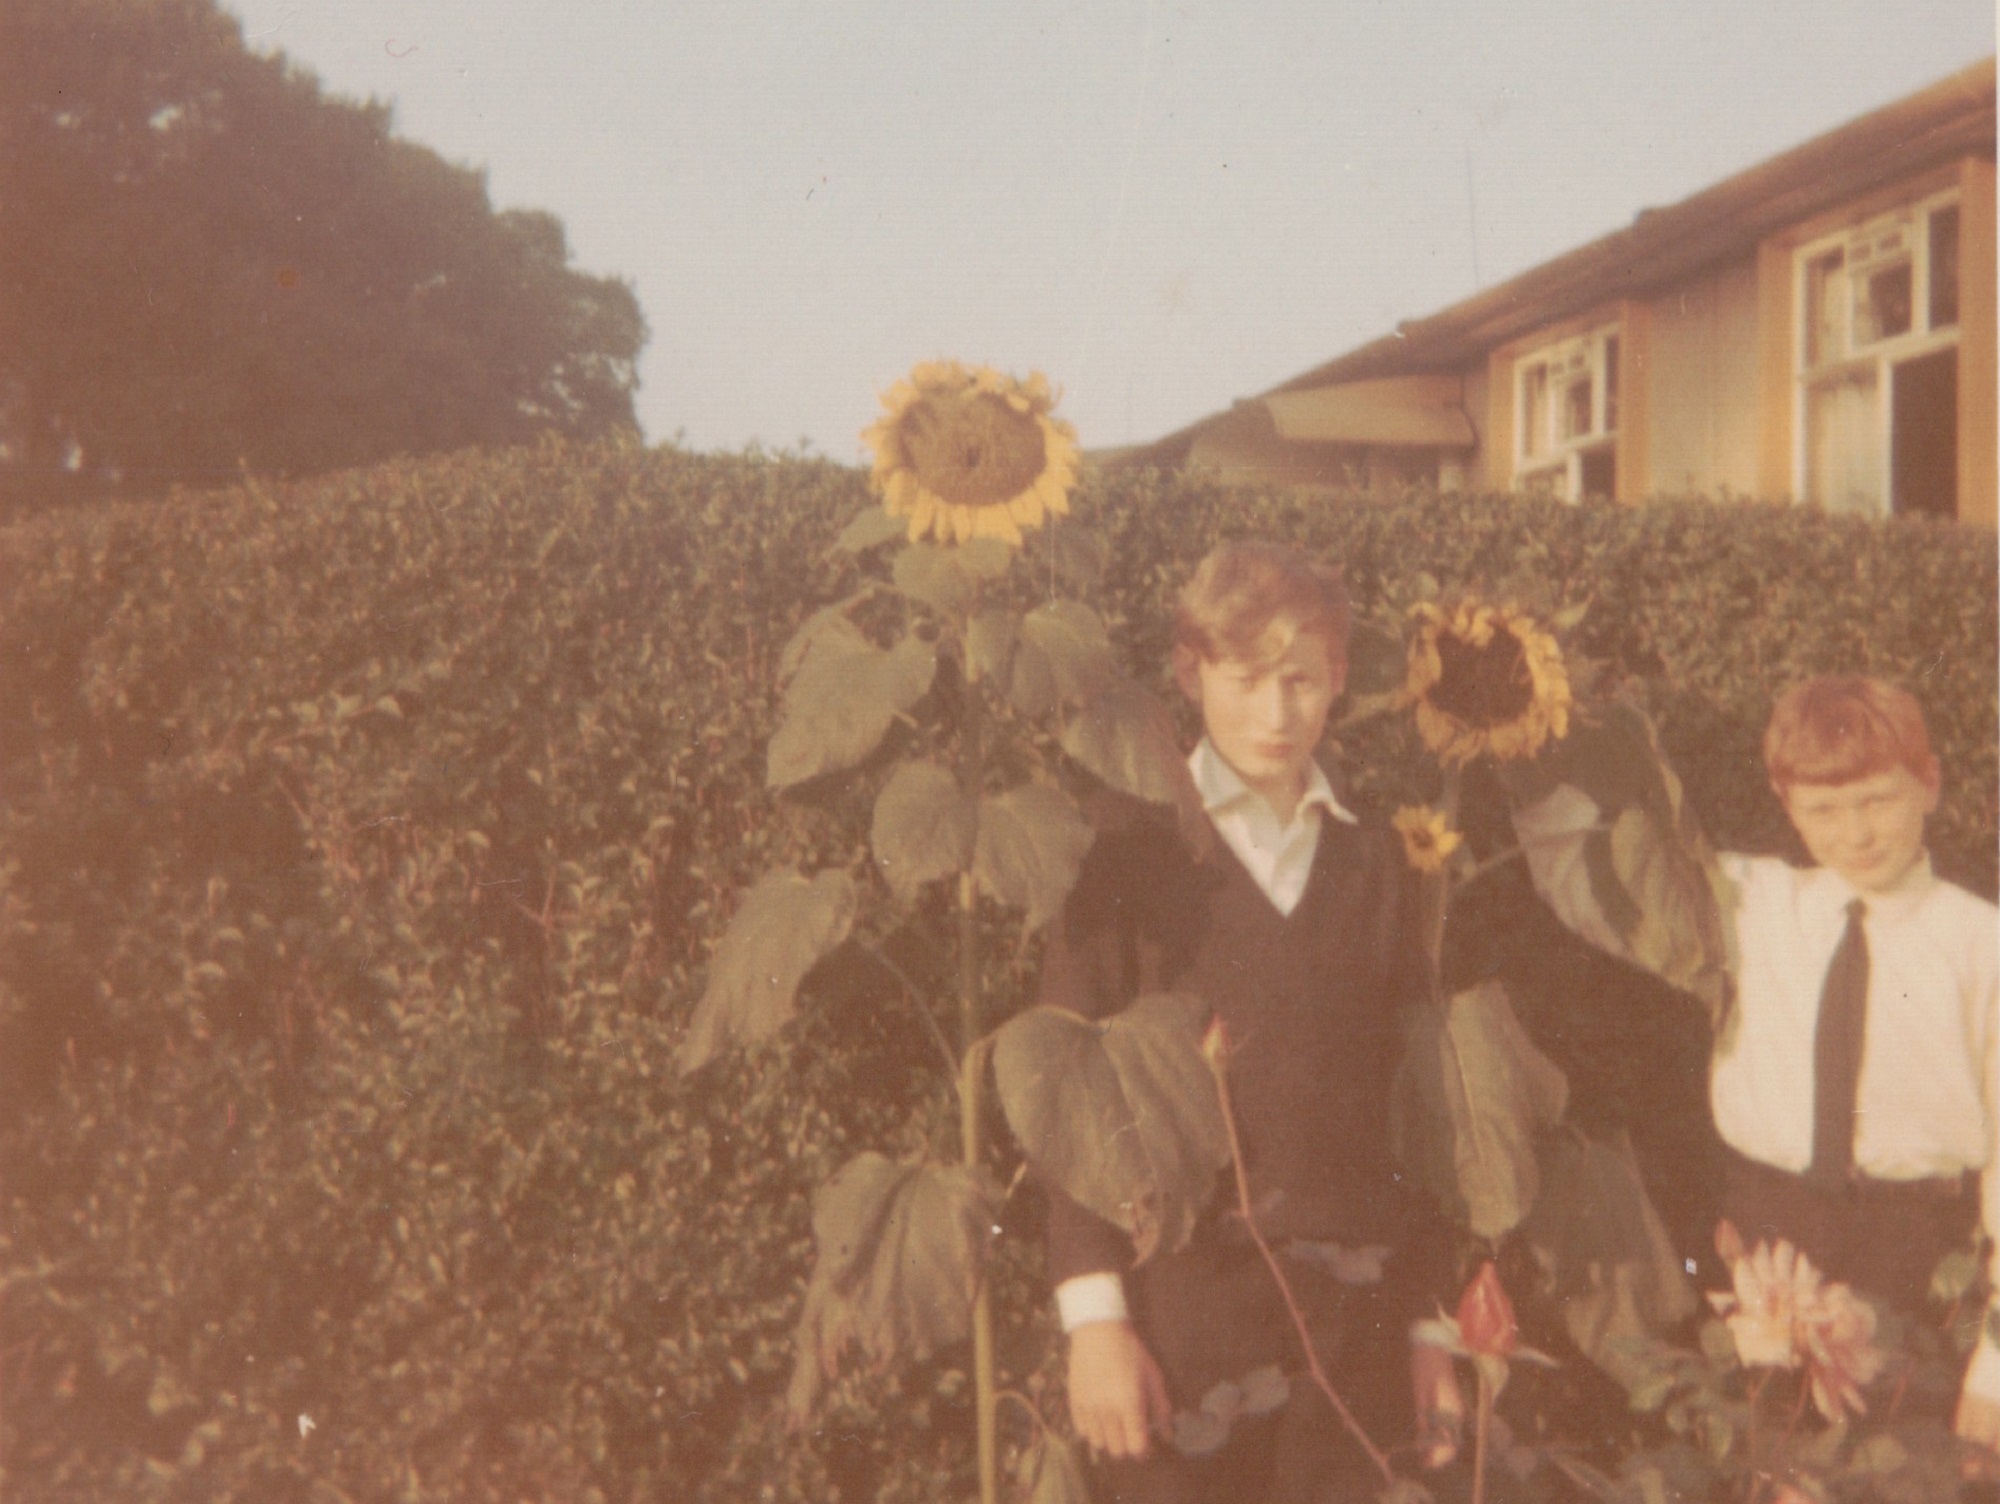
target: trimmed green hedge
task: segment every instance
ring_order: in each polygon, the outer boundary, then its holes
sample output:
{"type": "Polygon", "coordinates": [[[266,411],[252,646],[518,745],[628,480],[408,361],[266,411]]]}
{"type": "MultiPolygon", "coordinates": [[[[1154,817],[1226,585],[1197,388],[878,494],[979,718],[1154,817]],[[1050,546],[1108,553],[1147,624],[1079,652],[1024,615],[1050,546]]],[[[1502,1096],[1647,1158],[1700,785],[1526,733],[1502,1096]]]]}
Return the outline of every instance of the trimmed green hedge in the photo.
{"type": "MultiPolygon", "coordinates": [[[[824,546],[867,497],[857,473],[824,462],[549,445],[35,520],[0,533],[0,1482],[8,1499],[928,1499],[968,1478],[965,1380],[950,1363],[836,1385],[818,1430],[788,1436],[778,1413],[810,1247],[809,1192],[854,1150],[914,1146],[940,1113],[924,1039],[873,999],[867,979],[829,966],[783,1045],[680,1080],[671,1057],[735,893],[779,861],[848,862],[867,824],[863,803],[772,801],[762,791],[776,655],[800,618],[852,584],[824,546]]],[[[1774,687],[1815,669],[1868,668],[1909,682],[1929,712],[1948,780],[1934,840],[1941,866],[1989,895],[1996,885],[1996,577],[1991,535],[1690,503],[1618,511],[1508,498],[1300,499],[1146,475],[1095,481],[1064,528],[1101,539],[1107,563],[1098,599],[1137,671],[1163,679],[1168,600],[1196,557],[1225,533],[1285,536],[1341,557],[1364,610],[1417,577],[1591,604],[1573,644],[1648,697],[1698,810],[1723,844],[1779,849],[1784,821],[1762,780],[1756,745],[1774,687]]],[[[1032,1238],[1014,1238],[1001,1275],[1004,1358],[1031,1367],[1046,1338],[1032,1238]]],[[[1401,800],[1399,722],[1359,726],[1340,753],[1362,803],[1401,800]]],[[[889,938],[920,982],[943,969],[922,931],[889,938]]],[[[1017,999],[1034,959],[996,944],[997,994],[1017,999]]]]}

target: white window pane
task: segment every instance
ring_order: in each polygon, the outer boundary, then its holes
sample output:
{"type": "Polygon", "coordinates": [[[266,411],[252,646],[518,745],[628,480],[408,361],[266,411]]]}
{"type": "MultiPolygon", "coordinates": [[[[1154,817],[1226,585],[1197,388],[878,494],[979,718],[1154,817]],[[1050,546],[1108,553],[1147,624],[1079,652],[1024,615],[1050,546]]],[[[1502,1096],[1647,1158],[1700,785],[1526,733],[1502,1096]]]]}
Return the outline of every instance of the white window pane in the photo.
{"type": "Polygon", "coordinates": [[[1877,375],[1873,367],[1850,378],[1809,387],[1806,400],[1806,486],[1808,499],[1832,511],[1850,511],[1878,515],[1886,511],[1886,470],[1877,375]]]}
{"type": "Polygon", "coordinates": [[[1807,267],[1805,363],[1810,367],[1838,359],[1846,353],[1844,330],[1844,308],[1847,282],[1843,253],[1837,250],[1813,260],[1807,267]]]}
{"type": "Polygon", "coordinates": [[[1530,459],[1546,454],[1551,447],[1549,429],[1548,374],[1546,366],[1538,364],[1528,368],[1524,374],[1522,390],[1522,456],[1530,459]]]}

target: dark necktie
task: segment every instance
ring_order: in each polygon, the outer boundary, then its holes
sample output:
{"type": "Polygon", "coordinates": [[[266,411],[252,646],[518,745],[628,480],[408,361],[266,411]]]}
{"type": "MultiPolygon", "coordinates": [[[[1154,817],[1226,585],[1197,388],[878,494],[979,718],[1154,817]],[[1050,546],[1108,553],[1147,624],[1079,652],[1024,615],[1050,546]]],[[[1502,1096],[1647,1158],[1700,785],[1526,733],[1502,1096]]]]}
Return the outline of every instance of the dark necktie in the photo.
{"type": "Polygon", "coordinates": [[[1815,1041],[1814,1139],[1809,1176],[1827,1182],[1846,1181],[1853,1167],[1856,1105],[1865,1034],[1869,960],[1863,925],[1864,903],[1858,897],[1847,905],[1848,924],[1829,964],[1821,996],[1815,1041]]]}

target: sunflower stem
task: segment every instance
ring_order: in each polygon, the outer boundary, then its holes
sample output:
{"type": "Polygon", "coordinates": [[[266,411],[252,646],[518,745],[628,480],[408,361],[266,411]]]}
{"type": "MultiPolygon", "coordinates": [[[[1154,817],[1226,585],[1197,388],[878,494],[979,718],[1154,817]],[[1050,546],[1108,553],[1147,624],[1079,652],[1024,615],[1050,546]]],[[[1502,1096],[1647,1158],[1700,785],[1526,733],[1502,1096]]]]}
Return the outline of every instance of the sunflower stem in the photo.
{"type": "Polygon", "coordinates": [[[1459,877],[1455,885],[1461,888],[1486,876],[1495,870],[1524,858],[1525,854],[1524,847],[1512,846],[1479,861],[1459,877]]]}
{"type": "MultiPolygon", "coordinates": [[[[990,1282],[983,1273],[974,1296],[972,1323],[977,1434],[977,1463],[981,1504],[998,1504],[997,1439],[998,1392],[990,1282]]],[[[960,1089],[961,1122],[965,1167],[976,1175],[982,1150],[980,1127],[980,1084],[986,1052],[968,1049],[960,1089]]],[[[962,883],[961,895],[970,894],[969,877],[962,883]]]]}
{"type": "Polygon", "coordinates": [[[1473,1467],[1472,1504],[1484,1504],[1489,1440],[1495,1396],[1492,1382],[1483,1366],[1478,1366],[1476,1380],[1475,1449],[1473,1467]]]}
{"type": "Polygon", "coordinates": [[[1761,1450],[1763,1442],[1763,1429],[1760,1423],[1762,1398],[1771,1376],[1771,1369],[1760,1367],[1756,1378],[1750,1386],[1747,1397],[1748,1423],[1746,1442],[1753,1476],[1761,1467],[1761,1450]]]}
{"type": "MultiPolygon", "coordinates": [[[[1443,1004],[1442,950],[1451,894],[1454,884],[1449,864],[1436,873],[1426,875],[1423,884],[1423,936],[1433,999],[1443,1004]]],[[[1461,797],[1462,771],[1454,766],[1447,766],[1443,771],[1441,806],[1447,828],[1457,828],[1461,797]]]]}
{"type": "MultiPolygon", "coordinates": [[[[959,874],[958,908],[961,1056],[966,1066],[960,1083],[961,1135],[964,1166],[976,1175],[983,1155],[978,1067],[984,1056],[974,1048],[981,1037],[980,963],[976,885],[971,871],[959,874]]],[[[972,1312],[978,1475],[981,1504],[998,1504],[997,1441],[997,1384],[994,1348],[994,1331],[989,1284],[983,1278],[976,1293],[972,1312]]],[[[984,779],[983,698],[978,687],[968,684],[960,735],[960,785],[967,798],[978,799],[984,779]]]]}

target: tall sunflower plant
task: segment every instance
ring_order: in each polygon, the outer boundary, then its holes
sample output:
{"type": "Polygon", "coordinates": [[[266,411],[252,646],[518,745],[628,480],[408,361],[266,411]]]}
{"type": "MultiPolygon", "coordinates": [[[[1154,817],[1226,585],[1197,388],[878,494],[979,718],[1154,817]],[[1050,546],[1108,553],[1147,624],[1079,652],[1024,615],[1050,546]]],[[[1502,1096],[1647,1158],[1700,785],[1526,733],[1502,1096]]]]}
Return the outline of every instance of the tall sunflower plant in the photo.
{"type": "MultiPolygon", "coordinates": [[[[1080,460],[1047,381],[935,361],[886,392],[883,417],[865,432],[879,504],[857,516],[836,543],[868,570],[860,589],[810,616],[780,656],[781,720],[767,750],[767,784],[779,796],[858,781],[874,798],[866,849],[815,872],[779,869],[751,885],[719,940],[679,1058],[684,1072],[783,1030],[813,969],[903,919],[922,929],[944,905],[952,964],[914,976],[877,950],[884,1000],[936,1043],[940,1127],[915,1154],[861,1153],[817,1191],[812,1216],[817,1255],[798,1328],[790,1408],[801,1423],[851,1356],[878,1367],[972,1344],[981,1501],[999,1498],[1001,1400],[1011,1397],[1028,1428],[1012,1452],[1018,1482],[1044,1504],[1086,1498],[1079,1459],[1038,1405],[998,1373],[988,1281],[998,1216],[1025,1168],[1128,1232],[1140,1261],[1182,1244],[1233,1162],[1226,1096],[1202,1047],[1210,1009],[1191,995],[1148,995],[1106,1024],[1037,1004],[996,1020],[980,947],[1008,923],[1025,939],[1058,911],[1095,836],[1075,790],[1093,783],[1174,808],[1197,846],[1208,833],[1166,706],[1119,671],[1103,619],[1053,589],[1076,542],[1048,526],[1067,515],[1080,460]]],[[[1617,707],[1579,710],[1558,634],[1567,618],[1471,597],[1447,604],[1422,580],[1399,625],[1357,633],[1352,720],[1405,715],[1423,750],[1429,797],[1395,816],[1427,901],[1425,942],[1435,980],[1452,902],[1491,871],[1538,850],[1532,810],[1586,808],[1562,917],[1607,926],[1664,974],[1696,989],[1720,970],[1702,855],[1644,717],[1617,707]],[[1467,775],[1483,765],[1499,773],[1523,836],[1513,851],[1479,853],[1458,828],[1467,775]]],[[[1568,1086],[1522,1030],[1500,982],[1439,996],[1416,1023],[1397,1095],[1400,1151],[1477,1238],[1491,1245],[1518,1227],[1531,1233],[1585,1351],[1601,1352],[1633,1318],[1675,1320],[1694,1303],[1624,1145],[1559,1134],[1568,1086]],[[1625,1208],[1607,1245],[1601,1206],[1625,1208]]],[[[1281,1386],[1245,1384],[1265,1404],[1281,1386]]]]}
{"type": "Polygon", "coordinates": [[[1446,984],[1445,935],[1453,913],[1466,916],[1482,882],[1525,866],[1564,924],[1708,1002],[1713,1018],[1721,1007],[1727,957],[1714,863],[1643,712],[1624,698],[1593,693],[1595,668],[1563,646],[1585,609],[1541,601],[1533,581],[1451,595],[1421,578],[1355,634],[1354,696],[1342,728],[1394,718],[1391,779],[1407,797],[1392,819],[1419,885],[1434,1006],[1417,1012],[1396,1090],[1397,1151],[1459,1221],[1481,1257],[1492,1257],[1511,1235],[1525,1240],[1579,1350],[1613,1368],[1623,1345],[1692,1315],[1697,1302],[1683,1265],[1644,1189],[1628,1138],[1585,1132],[1569,1118],[1569,1081],[1523,1028],[1509,981],[1497,975],[1446,984]]]}
{"type": "Polygon", "coordinates": [[[819,871],[772,871],[747,889],[717,945],[678,1062],[693,1073],[726,1049],[772,1039],[794,1015],[808,974],[867,935],[935,923],[942,907],[948,964],[909,967],[874,949],[884,1004],[933,1041],[938,1060],[936,1131],[916,1154],[861,1153],[817,1190],[812,1219],[817,1254],[798,1327],[789,1409],[803,1423],[843,1364],[856,1356],[873,1366],[919,1359],[971,1340],[981,1500],[999,1497],[1002,1400],[1018,1401],[1014,1470],[1025,1489],[1050,1504],[1085,1498],[1080,1462],[1038,1405],[997,1371],[988,1275],[999,1216],[1027,1155],[1053,1182],[1128,1230],[1143,1256],[1184,1239],[1229,1153],[1199,1048],[1207,1012],[1191,997],[1152,996],[1107,1028],[1044,1006],[995,1019],[981,949],[1012,924],[1024,940],[1058,911],[1095,836],[1077,792],[1093,783],[1179,809],[1191,834],[1205,828],[1167,707],[1120,671],[1102,618],[1049,588],[1078,550],[1045,530],[1047,571],[1028,539],[1068,513],[1080,459],[1048,382],[947,361],[922,364],[883,396],[884,415],[865,432],[879,504],[857,516],[836,543],[868,571],[860,590],[810,616],[781,655],[781,720],[767,748],[767,784],[779,796],[851,781],[873,791],[873,815],[865,849],[819,871]]]}
{"type": "MultiPolygon", "coordinates": [[[[1585,1496],[1614,1502],[1666,1494],[1668,1477],[1694,1494],[1764,1504],[1842,1497],[1957,1498],[1963,1453],[1935,1422],[1899,1413],[1906,1391],[1949,1393],[1978,1334],[1977,1265],[1970,1248],[1955,1252],[1935,1271],[1930,1298],[1944,1313],[1940,1330],[1880,1313],[1783,1241],[1747,1247],[1727,1221],[1717,1229],[1716,1251],[1732,1273],[1733,1291],[1711,1294],[1695,1351],[1673,1335],[1703,1308],[1639,1178],[1628,1138],[1598,1139],[1565,1122],[1566,1081],[1520,1028],[1505,984],[1492,978],[1446,996],[1418,1026],[1404,1065],[1404,1150],[1487,1249],[1518,1230],[1548,1280],[1573,1343],[1626,1389],[1634,1415],[1658,1417],[1666,1443],[1629,1452],[1616,1480],[1557,1450],[1538,1457],[1585,1496]],[[1887,1403],[1872,1413],[1862,1391],[1879,1377],[1887,1403]]],[[[1705,1010],[1712,1031],[1727,1027],[1733,938],[1729,886],[1643,708],[1630,697],[1582,692],[1591,669],[1565,656],[1558,638],[1579,612],[1546,613],[1471,596],[1447,603],[1432,592],[1409,606],[1400,682],[1358,705],[1356,719],[1403,711],[1431,762],[1432,801],[1402,808],[1395,822],[1426,888],[1432,978],[1442,975],[1444,916],[1486,876],[1520,864],[1558,921],[1592,946],[1650,973],[1705,1010]],[[1495,796],[1505,818],[1462,822],[1505,834],[1480,851],[1459,830],[1468,802],[1495,796]]],[[[1456,1316],[1428,1324],[1429,1335],[1474,1365],[1480,1430],[1473,1499],[1479,1500],[1492,1403],[1504,1381],[1513,1320],[1495,1286],[1483,1306],[1471,1289],[1456,1316]]]]}

